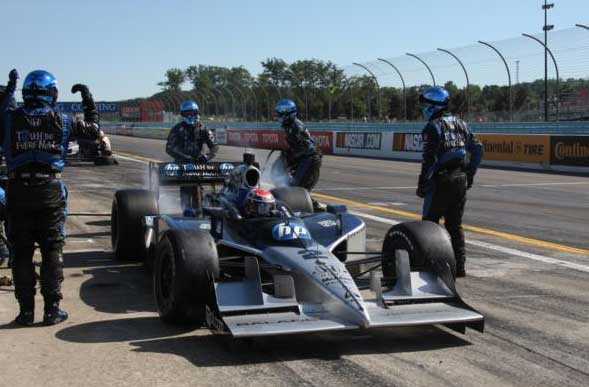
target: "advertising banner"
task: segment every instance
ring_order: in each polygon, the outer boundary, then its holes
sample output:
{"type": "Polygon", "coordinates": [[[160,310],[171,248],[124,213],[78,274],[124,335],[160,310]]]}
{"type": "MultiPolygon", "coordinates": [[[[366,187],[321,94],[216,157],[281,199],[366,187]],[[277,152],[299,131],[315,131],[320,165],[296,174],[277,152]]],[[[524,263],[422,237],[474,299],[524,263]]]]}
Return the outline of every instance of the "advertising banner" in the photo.
{"type": "Polygon", "coordinates": [[[505,161],[528,163],[548,163],[550,160],[550,136],[546,135],[513,135],[491,134],[479,134],[477,137],[484,147],[484,160],[505,161]]]}
{"type": "Polygon", "coordinates": [[[422,152],[423,146],[422,141],[422,137],[421,133],[394,133],[393,142],[393,151],[408,152],[422,152]]]}
{"type": "MultiPolygon", "coordinates": [[[[255,130],[233,129],[227,129],[227,145],[242,146],[249,146],[254,148],[269,149],[285,149],[287,146],[284,133],[283,131],[275,130],[255,130]]],[[[332,154],[332,148],[331,132],[322,132],[311,132],[311,135],[324,154],[332,154]]]]}
{"type": "Polygon", "coordinates": [[[215,137],[216,142],[221,145],[223,145],[227,144],[227,130],[224,128],[216,128],[218,129],[213,129],[215,137]]]}
{"type": "Polygon", "coordinates": [[[551,146],[550,163],[554,165],[577,166],[589,167],[589,136],[551,136],[551,146]]]}
{"type": "Polygon", "coordinates": [[[378,132],[337,132],[336,139],[336,148],[363,149],[380,150],[381,148],[382,133],[378,132]]]}
{"type": "MultiPolygon", "coordinates": [[[[58,102],[57,105],[59,110],[64,113],[72,114],[79,113],[83,113],[83,105],[79,102],[58,102]]],[[[119,107],[119,103],[109,102],[97,102],[96,106],[98,113],[117,113],[120,111],[119,107]]]]}

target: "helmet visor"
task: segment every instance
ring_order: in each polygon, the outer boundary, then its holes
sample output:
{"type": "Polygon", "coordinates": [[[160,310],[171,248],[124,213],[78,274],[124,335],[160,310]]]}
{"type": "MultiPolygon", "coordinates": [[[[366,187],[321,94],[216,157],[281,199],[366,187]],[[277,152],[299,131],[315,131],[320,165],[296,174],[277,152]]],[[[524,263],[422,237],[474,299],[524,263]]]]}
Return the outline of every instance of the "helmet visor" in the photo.
{"type": "Polygon", "coordinates": [[[187,111],[180,112],[183,117],[197,117],[199,114],[197,110],[189,110],[187,111]]]}

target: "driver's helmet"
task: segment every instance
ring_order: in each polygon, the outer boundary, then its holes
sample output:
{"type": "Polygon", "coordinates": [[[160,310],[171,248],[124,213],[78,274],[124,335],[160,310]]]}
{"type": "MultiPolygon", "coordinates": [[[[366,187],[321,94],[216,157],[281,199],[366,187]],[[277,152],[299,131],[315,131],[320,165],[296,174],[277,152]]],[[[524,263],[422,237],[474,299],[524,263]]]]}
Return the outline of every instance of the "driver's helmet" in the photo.
{"type": "Polygon", "coordinates": [[[276,202],[274,197],[270,191],[260,188],[256,188],[249,191],[246,196],[243,203],[243,215],[247,218],[254,218],[267,216],[271,215],[272,211],[276,209],[276,202]]]}
{"type": "Polygon", "coordinates": [[[182,117],[185,124],[190,125],[195,125],[198,123],[200,118],[199,113],[199,108],[196,102],[191,100],[187,100],[182,103],[180,107],[180,112],[182,117]]]}

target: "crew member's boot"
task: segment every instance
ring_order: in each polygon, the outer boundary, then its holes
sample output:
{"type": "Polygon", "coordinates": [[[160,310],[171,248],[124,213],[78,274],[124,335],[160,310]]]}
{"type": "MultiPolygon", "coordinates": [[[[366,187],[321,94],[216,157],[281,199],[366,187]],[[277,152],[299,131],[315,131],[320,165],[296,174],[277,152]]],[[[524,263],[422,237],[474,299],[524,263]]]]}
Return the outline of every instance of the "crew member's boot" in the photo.
{"type": "Polygon", "coordinates": [[[19,300],[19,304],[20,310],[19,315],[15,318],[14,323],[21,326],[25,326],[29,327],[33,325],[34,321],[34,299],[28,299],[26,300],[19,300]]]}
{"type": "Polygon", "coordinates": [[[43,324],[47,326],[54,325],[58,324],[68,319],[68,313],[59,307],[59,302],[50,302],[45,304],[45,310],[43,320],[43,324]]]}

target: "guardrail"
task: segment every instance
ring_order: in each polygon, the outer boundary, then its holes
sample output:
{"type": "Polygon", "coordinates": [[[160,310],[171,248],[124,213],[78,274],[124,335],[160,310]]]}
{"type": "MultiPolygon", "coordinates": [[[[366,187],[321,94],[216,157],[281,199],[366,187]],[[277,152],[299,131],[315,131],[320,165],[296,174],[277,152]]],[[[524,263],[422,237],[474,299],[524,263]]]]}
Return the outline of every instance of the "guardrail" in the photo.
{"type": "MultiPolygon", "coordinates": [[[[572,134],[589,135],[589,121],[562,121],[558,122],[496,122],[482,123],[472,122],[468,124],[475,133],[498,133],[521,134],[559,134],[568,135],[572,134]]],[[[311,131],[354,131],[359,132],[363,131],[374,132],[420,132],[425,124],[420,122],[402,123],[369,123],[347,122],[309,122],[305,124],[311,131]]],[[[206,125],[211,128],[270,130],[278,130],[280,125],[276,122],[252,122],[230,121],[225,122],[215,121],[205,121],[206,125]]],[[[122,127],[139,128],[170,129],[174,124],[142,122],[104,122],[103,125],[111,127],[118,126],[122,127]]]]}

